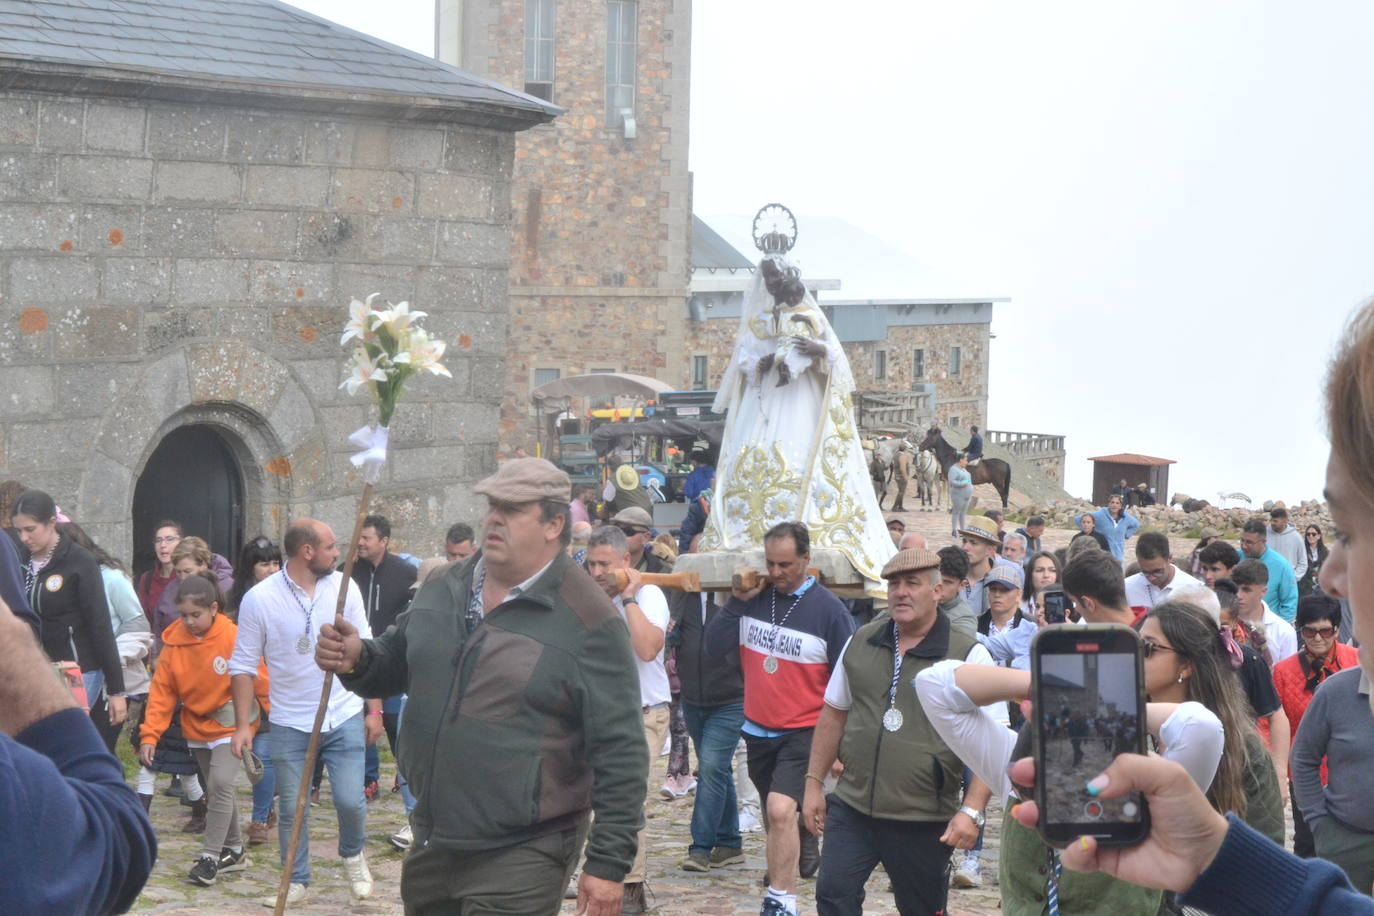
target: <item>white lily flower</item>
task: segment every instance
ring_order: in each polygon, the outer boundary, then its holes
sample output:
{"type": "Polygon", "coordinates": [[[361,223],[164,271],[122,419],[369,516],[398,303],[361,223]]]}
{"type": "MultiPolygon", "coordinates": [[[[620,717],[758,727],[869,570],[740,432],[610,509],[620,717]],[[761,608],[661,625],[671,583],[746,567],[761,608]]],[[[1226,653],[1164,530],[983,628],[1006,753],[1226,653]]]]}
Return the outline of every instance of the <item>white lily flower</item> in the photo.
{"type": "Polygon", "coordinates": [[[410,362],[417,371],[421,370],[444,376],[451,377],[451,373],[444,367],[440,361],[446,349],[445,341],[431,339],[423,330],[417,328],[413,333],[409,349],[410,362]]]}
{"type": "Polygon", "coordinates": [[[381,293],[375,293],[368,296],[366,301],[352,300],[350,304],[350,320],[346,325],[340,341],[341,345],[346,343],[351,339],[366,340],[372,337],[373,329],[369,320],[373,315],[371,304],[381,293]]]}
{"type": "Polygon", "coordinates": [[[389,377],[389,371],[371,360],[363,348],[355,348],[352,370],[349,375],[339,387],[346,388],[349,395],[355,394],[362,387],[384,381],[389,377]]]}
{"type": "Polygon", "coordinates": [[[388,321],[394,332],[398,333],[410,327],[412,321],[422,318],[427,317],[427,313],[420,311],[411,311],[406,300],[392,306],[388,311],[388,321]]]}

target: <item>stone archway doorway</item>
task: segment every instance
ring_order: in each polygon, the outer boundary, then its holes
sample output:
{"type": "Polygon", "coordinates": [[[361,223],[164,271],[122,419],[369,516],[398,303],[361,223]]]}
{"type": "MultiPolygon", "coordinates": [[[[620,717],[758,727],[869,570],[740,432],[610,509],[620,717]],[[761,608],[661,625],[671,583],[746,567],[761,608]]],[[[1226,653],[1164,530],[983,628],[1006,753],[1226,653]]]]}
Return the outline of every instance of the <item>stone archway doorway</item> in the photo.
{"type": "Polygon", "coordinates": [[[162,519],[172,519],[181,523],[185,534],[198,536],[207,541],[211,550],[234,562],[244,533],[244,480],[241,467],[223,433],[209,424],[193,424],[175,428],[163,438],[149,458],[136,484],[133,503],[134,568],[138,572],[151,568],[154,561],[152,546],[155,525],[162,519]]]}

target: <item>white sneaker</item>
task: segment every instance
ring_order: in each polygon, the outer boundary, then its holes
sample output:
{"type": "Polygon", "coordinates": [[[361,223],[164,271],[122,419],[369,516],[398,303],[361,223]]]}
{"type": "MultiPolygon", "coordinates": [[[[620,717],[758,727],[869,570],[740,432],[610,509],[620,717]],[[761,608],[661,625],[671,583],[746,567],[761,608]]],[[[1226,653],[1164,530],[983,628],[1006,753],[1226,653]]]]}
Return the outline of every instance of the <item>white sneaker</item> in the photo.
{"type": "Polygon", "coordinates": [[[752,833],[760,831],[762,826],[757,810],[751,806],[740,810],[738,816],[739,829],[741,833],[752,833]]]}
{"type": "Polygon", "coordinates": [[[404,851],[409,849],[413,842],[412,826],[408,825],[389,837],[390,844],[396,849],[404,851]]]}
{"type": "Polygon", "coordinates": [[[955,870],[952,879],[952,884],[959,888],[975,888],[982,886],[982,879],[980,865],[980,857],[972,853],[965,853],[961,861],[955,870]]]}
{"type": "Polygon", "coordinates": [[[350,890],[355,899],[365,899],[370,896],[373,889],[373,880],[362,851],[360,851],[357,855],[343,859],[350,884],[350,890]]]}
{"type": "MultiPolygon", "coordinates": [[[[308,894],[308,885],[297,883],[290,883],[286,897],[286,903],[287,907],[304,902],[308,894]]],[[[277,894],[273,893],[261,899],[261,905],[267,908],[276,908],[277,894]]]]}

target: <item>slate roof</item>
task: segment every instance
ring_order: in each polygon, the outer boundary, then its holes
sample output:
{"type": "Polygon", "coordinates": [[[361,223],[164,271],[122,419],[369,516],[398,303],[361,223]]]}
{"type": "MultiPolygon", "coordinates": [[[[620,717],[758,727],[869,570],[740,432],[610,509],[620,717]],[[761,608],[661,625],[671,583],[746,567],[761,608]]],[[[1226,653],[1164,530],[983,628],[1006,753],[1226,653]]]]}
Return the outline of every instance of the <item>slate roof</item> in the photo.
{"type": "Polygon", "coordinates": [[[1177,463],[1177,460],[1142,455],[1134,453],[1120,453],[1118,454],[1089,458],[1090,461],[1117,464],[1148,466],[1159,466],[1177,463]]]}
{"type": "Polygon", "coordinates": [[[693,269],[720,270],[752,270],[755,265],[698,216],[693,215],[692,263],[693,269]]]}
{"type": "Polygon", "coordinates": [[[176,78],[238,84],[242,90],[308,89],[326,93],[388,97],[511,110],[536,122],[550,119],[562,109],[489,80],[315,16],[275,0],[0,0],[0,70],[14,61],[37,61],[176,78]]]}

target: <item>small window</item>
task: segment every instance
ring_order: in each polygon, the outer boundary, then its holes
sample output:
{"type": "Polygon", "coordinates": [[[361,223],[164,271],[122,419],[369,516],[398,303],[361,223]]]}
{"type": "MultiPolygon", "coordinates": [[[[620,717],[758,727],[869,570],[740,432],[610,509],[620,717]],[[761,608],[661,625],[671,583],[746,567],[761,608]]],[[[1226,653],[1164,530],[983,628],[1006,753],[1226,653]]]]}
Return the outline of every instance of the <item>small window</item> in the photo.
{"type": "Polygon", "coordinates": [[[961,418],[958,416],[951,416],[949,421],[951,426],[955,427],[959,427],[961,424],[961,418]]]}
{"type": "Polygon", "coordinates": [[[960,347],[954,346],[950,348],[949,357],[949,376],[959,376],[961,367],[961,351],[960,347]]]}
{"type": "Polygon", "coordinates": [[[637,45],[637,4],[631,0],[607,0],[607,42],[605,76],[606,107],[605,122],[608,127],[619,128],[624,124],[622,110],[633,112],[635,105],[635,68],[637,45]]]}
{"type": "Polygon", "coordinates": [[[873,375],[876,380],[882,380],[886,378],[886,372],[887,350],[876,350],[874,354],[874,362],[873,375]]]}
{"type": "Polygon", "coordinates": [[[913,356],[913,378],[919,379],[924,377],[924,349],[915,349],[913,356]]]}
{"type": "Polygon", "coordinates": [[[554,72],[554,0],[525,0],[525,63],[524,92],[547,101],[552,101],[554,72]]]}
{"type": "Polygon", "coordinates": [[[693,390],[705,390],[708,386],[708,357],[704,355],[693,355],[692,374],[692,386],[693,390]]]}
{"type": "Polygon", "coordinates": [[[534,388],[559,379],[561,375],[560,370],[556,368],[536,368],[534,371],[534,388]]]}
{"type": "Polygon", "coordinates": [[[613,368],[591,368],[588,374],[614,374],[617,370],[613,368]]]}

